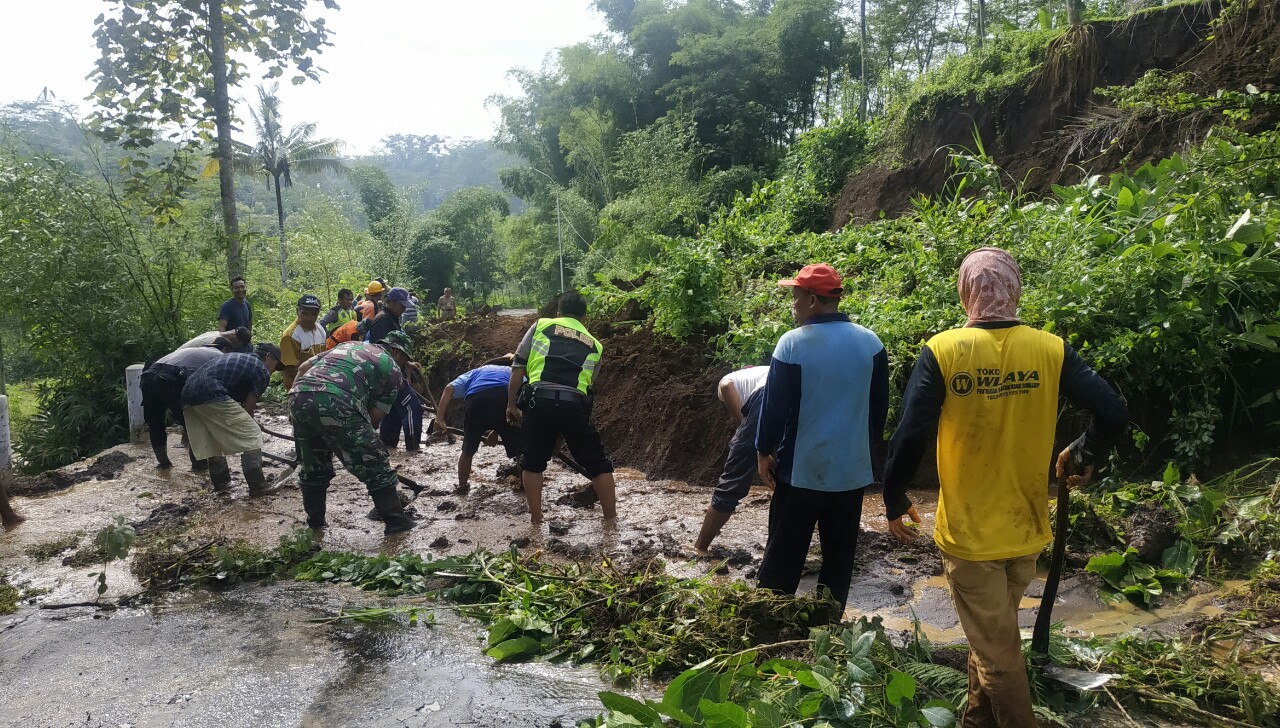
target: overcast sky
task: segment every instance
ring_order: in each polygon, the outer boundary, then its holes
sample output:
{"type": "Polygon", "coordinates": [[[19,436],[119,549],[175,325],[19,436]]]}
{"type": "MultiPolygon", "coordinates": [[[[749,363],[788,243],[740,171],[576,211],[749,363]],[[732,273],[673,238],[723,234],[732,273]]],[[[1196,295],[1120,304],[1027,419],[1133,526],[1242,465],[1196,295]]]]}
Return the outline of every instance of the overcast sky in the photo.
{"type": "MultiPolygon", "coordinates": [[[[539,68],[548,51],[583,41],[604,30],[602,19],[587,0],[338,0],[342,10],[325,12],[333,44],[318,58],[318,65],[328,71],[319,82],[293,86],[284,78],[280,93],[285,124],[318,121],[320,135],[345,140],[347,153],[364,153],[376,147],[380,138],[395,133],[432,134],[456,138],[492,136],[497,120],[496,110],[486,108],[485,101],[492,94],[518,91],[506,74],[513,67],[539,68]]],[[[0,103],[34,99],[46,86],[64,101],[78,102],[84,110],[93,85],[85,79],[98,55],[92,36],[96,16],[110,6],[103,0],[0,0],[0,103]]],[[[255,78],[233,92],[240,98],[253,98],[255,78]]]]}

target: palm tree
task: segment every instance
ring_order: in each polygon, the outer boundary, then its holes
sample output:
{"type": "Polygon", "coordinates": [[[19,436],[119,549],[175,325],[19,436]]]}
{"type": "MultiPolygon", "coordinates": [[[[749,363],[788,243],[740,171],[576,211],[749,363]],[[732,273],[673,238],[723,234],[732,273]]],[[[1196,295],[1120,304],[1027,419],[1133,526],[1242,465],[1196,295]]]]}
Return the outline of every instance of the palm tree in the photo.
{"type": "Polygon", "coordinates": [[[277,82],[269,89],[258,86],[258,104],[250,110],[258,142],[255,146],[236,143],[236,171],[267,176],[268,189],[274,188],[277,210],[280,245],[280,269],[282,285],[288,284],[287,255],[284,226],[285,214],[283,209],[282,188],[292,186],[291,173],[312,174],[331,172],[341,175],[346,173],[346,167],[337,155],[341,141],[315,138],[317,125],[313,122],[296,125],[286,133],[281,120],[277,82]]]}

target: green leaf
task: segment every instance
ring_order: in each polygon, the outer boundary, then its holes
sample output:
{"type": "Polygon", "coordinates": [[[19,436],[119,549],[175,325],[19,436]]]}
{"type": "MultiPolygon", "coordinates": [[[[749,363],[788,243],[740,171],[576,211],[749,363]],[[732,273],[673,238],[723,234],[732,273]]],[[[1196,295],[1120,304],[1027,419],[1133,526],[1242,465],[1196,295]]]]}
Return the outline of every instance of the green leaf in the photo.
{"type": "Polygon", "coordinates": [[[931,728],[953,728],[957,722],[956,714],[950,709],[946,707],[934,706],[921,709],[921,713],[931,728]]]}
{"type": "Polygon", "coordinates": [[[486,655],[501,662],[525,658],[538,654],[542,648],[542,644],[539,640],[529,636],[523,636],[507,640],[502,642],[486,651],[486,655]]]}
{"type": "Polygon", "coordinates": [[[732,703],[717,703],[706,700],[702,700],[699,705],[707,728],[750,728],[747,711],[740,706],[732,703]]]}
{"type": "Polygon", "coordinates": [[[498,644],[508,639],[517,629],[516,625],[509,619],[503,618],[491,625],[488,631],[488,643],[490,647],[498,644]]]}
{"type": "Polygon", "coordinates": [[[599,695],[601,703],[613,714],[635,718],[640,725],[653,726],[661,726],[663,721],[661,716],[655,709],[632,698],[618,693],[603,690],[599,695]]]}
{"type": "Polygon", "coordinates": [[[886,686],[886,697],[890,704],[896,707],[905,699],[910,700],[914,699],[916,688],[916,680],[909,674],[896,670],[891,670],[889,682],[886,686]]]}
{"type": "Polygon", "coordinates": [[[1117,196],[1116,205],[1118,210],[1128,211],[1134,206],[1134,197],[1132,192],[1126,187],[1122,187],[1117,196]]]}
{"type": "Polygon", "coordinates": [[[869,659],[865,658],[850,659],[846,664],[846,672],[851,683],[860,684],[866,683],[874,679],[875,673],[875,668],[873,663],[869,659]]]}
{"type": "Polygon", "coordinates": [[[749,703],[749,714],[752,728],[785,728],[788,722],[779,709],[771,704],[756,700],[749,703]]]}
{"type": "Polygon", "coordinates": [[[1174,545],[1166,549],[1162,555],[1162,563],[1165,568],[1188,576],[1192,574],[1198,561],[1198,555],[1196,547],[1185,539],[1179,539],[1174,545]]]}

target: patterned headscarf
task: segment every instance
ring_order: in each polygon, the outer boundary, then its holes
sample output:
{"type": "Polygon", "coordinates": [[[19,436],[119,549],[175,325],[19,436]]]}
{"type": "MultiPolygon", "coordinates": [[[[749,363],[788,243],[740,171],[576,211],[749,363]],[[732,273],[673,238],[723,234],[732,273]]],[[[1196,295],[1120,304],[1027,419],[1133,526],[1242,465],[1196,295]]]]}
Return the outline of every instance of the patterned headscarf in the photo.
{"type": "Polygon", "coordinates": [[[959,296],[968,317],[967,326],[972,326],[979,323],[1017,321],[1017,306],[1020,298],[1022,283],[1020,268],[1012,256],[1001,249],[985,246],[967,255],[960,265],[957,284],[959,296]]]}

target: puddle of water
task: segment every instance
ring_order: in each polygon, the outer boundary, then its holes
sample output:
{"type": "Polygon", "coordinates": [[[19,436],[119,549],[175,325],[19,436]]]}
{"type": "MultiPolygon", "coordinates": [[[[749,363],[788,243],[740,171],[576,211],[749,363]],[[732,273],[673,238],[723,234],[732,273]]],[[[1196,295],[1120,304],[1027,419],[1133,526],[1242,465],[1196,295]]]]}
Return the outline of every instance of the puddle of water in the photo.
{"type": "Polygon", "coordinates": [[[27,608],[4,628],[0,664],[1,725],[19,726],[51,725],[367,726],[476,725],[546,726],[560,718],[567,723],[600,712],[596,692],[608,688],[593,670],[538,663],[499,666],[483,655],[478,626],[447,611],[436,611],[437,626],[357,623],[313,624],[307,620],[334,615],[340,606],[370,603],[377,598],[333,585],[278,584],[243,586],[220,594],[190,593],[152,611],[121,612],[107,619],[91,619],[82,613],[54,619],[27,608]]]}

